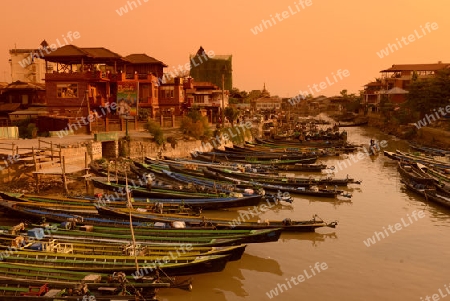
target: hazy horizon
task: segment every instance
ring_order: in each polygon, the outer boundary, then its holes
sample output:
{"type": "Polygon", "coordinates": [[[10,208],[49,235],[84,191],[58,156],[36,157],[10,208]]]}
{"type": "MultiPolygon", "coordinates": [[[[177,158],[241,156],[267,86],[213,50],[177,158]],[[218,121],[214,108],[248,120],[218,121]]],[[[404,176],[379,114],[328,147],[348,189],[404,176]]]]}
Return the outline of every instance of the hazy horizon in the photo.
{"type": "Polygon", "coordinates": [[[80,47],[104,47],[123,56],[134,53],[145,53],[167,64],[166,73],[189,61],[189,55],[195,54],[200,46],[219,55],[233,55],[233,86],[246,91],[262,89],[264,82],[269,93],[283,97],[293,97],[301,91],[314,91],[313,96],[324,95],[328,96],[337,95],[344,89],[356,94],[367,83],[380,76],[379,71],[388,68],[394,64],[442,63],[450,63],[448,38],[450,22],[446,14],[450,4],[443,1],[428,3],[417,0],[410,0],[366,2],[351,0],[336,2],[329,0],[283,0],[272,4],[254,1],[239,2],[235,0],[215,4],[204,0],[162,2],[149,0],[99,0],[95,4],[85,0],[64,2],[49,0],[34,6],[25,0],[7,1],[3,5],[4,16],[0,23],[3,29],[3,41],[0,53],[0,81],[10,82],[9,49],[37,48],[44,38],[49,44],[56,44],[57,38],[62,43],[68,32],[79,32],[80,37],[71,43],[80,47]],[[347,76],[335,76],[346,71],[347,76]]]}

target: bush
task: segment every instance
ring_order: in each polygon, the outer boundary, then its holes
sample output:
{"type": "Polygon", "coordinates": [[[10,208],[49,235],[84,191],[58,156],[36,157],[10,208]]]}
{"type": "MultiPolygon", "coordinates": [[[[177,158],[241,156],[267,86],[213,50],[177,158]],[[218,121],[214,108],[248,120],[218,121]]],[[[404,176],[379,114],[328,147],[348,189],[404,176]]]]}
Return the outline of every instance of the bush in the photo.
{"type": "Polygon", "coordinates": [[[175,149],[178,144],[176,139],[174,138],[176,137],[169,136],[171,137],[167,137],[167,139],[166,139],[168,143],[170,143],[172,148],[175,149]]]}
{"type": "Polygon", "coordinates": [[[158,145],[162,145],[164,142],[164,135],[162,130],[159,124],[152,120],[149,120],[146,125],[145,127],[148,132],[153,135],[155,143],[158,145]]]}
{"type": "Polygon", "coordinates": [[[200,111],[193,109],[182,119],[180,127],[182,133],[195,138],[198,139],[210,137],[211,133],[209,126],[208,120],[206,116],[202,116],[200,111]]]}
{"type": "Polygon", "coordinates": [[[31,123],[31,119],[24,119],[26,120],[15,121],[13,125],[18,127],[19,132],[19,136],[20,138],[29,139],[36,138],[37,136],[38,128],[37,128],[35,123],[31,123]]]}

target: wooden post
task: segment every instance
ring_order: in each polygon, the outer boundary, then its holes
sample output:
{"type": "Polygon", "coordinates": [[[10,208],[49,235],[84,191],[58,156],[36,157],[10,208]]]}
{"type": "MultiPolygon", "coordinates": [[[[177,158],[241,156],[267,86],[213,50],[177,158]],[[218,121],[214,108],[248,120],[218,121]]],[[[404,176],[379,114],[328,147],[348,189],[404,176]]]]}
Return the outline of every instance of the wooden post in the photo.
{"type": "Polygon", "coordinates": [[[65,162],[65,158],[63,155],[62,160],[62,179],[65,193],[68,194],[67,180],[66,177],[65,162]]]}
{"type": "Polygon", "coordinates": [[[38,138],[38,149],[39,153],[41,149],[40,144],[41,146],[40,142],[40,138],[38,138]]]}
{"type": "Polygon", "coordinates": [[[12,155],[14,158],[14,149],[15,151],[14,143],[12,143],[12,155]]]}
{"type": "Polygon", "coordinates": [[[107,169],[107,182],[109,185],[110,181],[110,162],[108,162],[107,169]]]}
{"type": "Polygon", "coordinates": [[[36,185],[36,189],[37,193],[41,193],[40,192],[39,185],[40,187],[39,178],[39,174],[37,173],[34,174],[36,185]]]}
{"type": "Polygon", "coordinates": [[[141,147],[142,157],[142,162],[144,163],[145,162],[144,153],[144,147],[143,143],[141,143],[141,147]]]}
{"type": "Polygon", "coordinates": [[[50,144],[51,152],[51,160],[53,161],[54,160],[53,149],[53,143],[51,140],[50,144]]]}
{"type": "Polygon", "coordinates": [[[88,154],[89,153],[85,152],[85,173],[87,177],[88,173],[89,167],[88,164],[88,154]]]}
{"type": "Polygon", "coordinates": [[[34,164],[35,170],[37,173],[38,169],[36,159],[34,151],[34,147],[32,147],[33,162],[34,164]]]}
{"type": "Polygon", "coordinates": [[[118,184],[118,176],[117,163],[117,159],[116,157],[115,164],[115,170],[116,184],[118,184]]]}

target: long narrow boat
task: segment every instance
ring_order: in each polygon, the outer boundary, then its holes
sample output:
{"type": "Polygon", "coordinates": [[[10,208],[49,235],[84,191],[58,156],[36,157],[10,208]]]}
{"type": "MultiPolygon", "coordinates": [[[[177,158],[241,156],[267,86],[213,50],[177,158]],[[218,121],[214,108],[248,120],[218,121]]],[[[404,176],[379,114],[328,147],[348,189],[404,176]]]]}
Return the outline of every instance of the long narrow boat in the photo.
{"type": "MultiPolygon", "coordinates": [[[[223,195],[208,193],[190,192],[192,193],[185,192],[181,192],[174,190],[169,190],[153,189],[149,190],[138,186],[129,186],[128,190],[131,190],[133,196],[142,197],[154,197],[183,198],[187,199],[210,198],[215,198],[226,195],[223,195]]],[[[109,183],[93,179],[92,182],[95,187],[112,191],[125,191],[125,185],[122,185],[113,183],[109,183]]]]}
{"type": "MultiPolygon", "coordinates": [[[[43,253],[23,251],[18,251],[11,254],[6,258],[3,259],[3,262],[21,264],[30,267],[48,267],[73,271],[100,272],[100,273],[121,271],[124,272],[136,272],[136,268],[135,257],[125,256],[107,256],[68,254],[61,254],[43,253]]],[[[173,257],[167,255],[162,258],[160,257],[136,256],[140,267],[148,266],[154,269],[158,268],[164,271],[169,276],[191,275],[196,274],[222,271],[229,259],[231,255],[217,255],[190,257],[173,257]]]]}
{"type": "MultiPolygon", "coordinates": [[[[139,212],[133,211],[132,212],[133,219],[141,220],[165,222],[181,221],[188,225],[200,225],[202,224],[211,225],[218,229],[280,229],[283,231],[306,232],[314,232],[315,229],[319,227],[336,227],[337,222],[326,223],[315,215],[312,220],[302,221],[292,221],[291,219],[287,218],[281,221],[255,221],[255,222],[238,219],[232,220],[228,219],[210,218],[200,217],[202,218],[186,218],[174,215],[157,216],[150,214],[143,214],[139,212]]],[[[122,211],[112,208],[103,207],[99,209],[104,215],[115,216],[123,216],[129,212],[122,211]]]]}
{"type": "Polygon", "coordinates": [[[232,177],[239,178],[247,180],[251,180],[264,183],[268,183],[278,185],[286,185],[302,187],[307,187],[313,185],[329,185],[346,186],[350,183],[355,183],[354,179],[348,178],[341,179],[329,178],[320,178],[318,179],[310,177],[309,178],[295,177],[281,177],[278,175],[262,175],[253,173],[243,172],[238,172],[224,168],[221,169],[217,168],[208,168],[209,170],[217,172],[226,175],[231,175],[232,177]]]}
{"type": "MultiPolygon", "coordinates": [[[[116,283],[115,286],[110,285],[96,288],[97,285],[88,285],[89,292],[86,296],[73,290],[73,286],[83,287],[84,285],[80,283],[76,284],[69,284],[64,288],[57,288],[63,285],[59,285],[52,283],[38,283],[33,285],[34,280],[29,282],[8,279],[0,280],[0,301],[60,301],[64,300],[73,301],[87,300],[104,301],[133,301],[138,300],[143,297],[147,300],[157,300],[155,290],[159,287],[154,287],[150,288],[152,292],[147,293],[148,287],[145,292],[140,290],[145,288],[143,286],[136,288],[132,283],[124,292],[122,284],[116,283]],[[135,289],[139,289],[138,295],[135,295],[135,289]],[[102,292],[107,290],[111,293],[106,294],[102,292]]],[[[162,289],[166,286],[160,286],[162,289]]]]}
{"type": "MultiPolygon", "coordinates": [[[[132,211],[133,218],[142,217],[147,221],[133,221],[134,226],[150,227],[155,226],[155,222],[162,223],[167,227],[178,221],[184,222],[187,227],[194,227],[222,229],[267,229],[280,228],[284,231],[305,232],[314,232],[315,229],[321,227],[335,227],[338,222],[333,222],[327,223],[315,216],[311,220],[299,221],[293,221],[288,218],[281,221],[270,221],[258,222],[224,219],[187,218],[176,215],[164,215],[162,216],[146,214],[143,216],[138,211],[132,211]]],[[[23,216],[40,219],[44,218],[48,220],[63,222],[70,220],[78,220],[78,224],[110,226],[116,227],[117,226],[123,227],[129,225],[129,219],[123,217],[129,213],[117,211],[113,208],[102,207],[101,210],[109,209],[107,215],[121,216],[117,218],[103,218],[100,216],[80,216],[68,214],[51,212],[44,210],[32,209],[20,206],[20,202],[4,201],[0,201],[0,206],[23,216]]],[[[197,246],[213,246],[236,245],[240,243],[234,239],[216,239],[205,243],[196,243],[197,246]]]]}
{"type": "Polygon", "coordinates": [[[410,154],[396,150],[396,155],[402,160],[412,162],[416,162],[421,163],[428,166],[432,166],[435,168],[437,168],[445,170],[450,170],[450,162],[445,162],[437,160],[433,158],[431,158],[423,156],[419,156],[412,154],[410,154]]]}
{"type": "Polygon", "coordinates": [[[406,188],[411,191],[425,198],[426,201],[435,203],[436,204],[443,206],[447,208],[450,208],[450,196],[445,194],[443,194],[436,190],[433,186],[429,186],[422,184],[411,182],[406,180],[402,180],[402,183],[404,183],[406,188]]]}
{"type": "Polygon", "coordinates": [[[167,164],[170,168],[174,167],[179,169],[198,170],[203,169],[208,167],[227,168],[237,170],[252,171],[261,174],[270,174],[277,173],[280,171],[285,171],[287,170],[292,171],[319,172],[328,167],[324,164],[306,164],[298,163],[291,165],[269,166],[262,166],[251,164],[243,164],[233,163],[229,162],[229,164],[219,164],[210,162],[206,163],[203,161],[181,159],[175,160],[171,159],[161,160],[155,160],[146,158],[146,162],[151,164],[156,163],[160,163],[167,164]]]}
{"type": "MultiPolygon", "coordinates": [[[[216,210],[225,208],[240,207],[246,207],[258,205],[261,201],[262,195],[240,196],[204,199],[176,199],[134,198],[133,207],[140,208],[149,209],[149,207],[154,207],[157,203],[162,204],[163,208],[170,208],[172,211],[189,208],[199,210],[216,210]]],[[[104,204],[106,204],[111,207],[127,207],[124,198],[115,198],[114,196],[104,195],[100,195],[96,197],[81,196],[76,198],[57,197],[30,195],[26,195],[19,193],[0,192],[0,196],[5,199],[24,202],[36,202],[52,204],[65,205],[92,206],[93,209],[104,204]]]]}
{"type": "MultiPolygon", "coordinates": [[[[137,228],[134,232],[136,240],[143,243],[189,243],[192,245],[198,242],[206,242],[215,239],[229,239],[238,240],[242,243],[255,243],[277,241],[281,233],[281,229],[238,230],[218,229],[213,230],[205,229],[198,229],[194,230],[184,229],[153,229],[137,228]]],[[[68,230],[61,228],[57,229],[51,231],[51,237],[58,238],[76,238],[80,237],[84,239],[93,239],[102,238],[112,240],[117,240],[128,241],[132,238],[126,228],[98,227],[91,227],[89,231],[83,230],[68,230]]],[[[117,211],[122,213],[125,211],[117,211]]],[[[43,228],[43,233],[45,233],[43,228]]]]}
{"type": "Polygon", "coordinates": [[[49,300],[80,300],[80,291],[86,289],[99,300],[129,300],[118,295],[124,295],[131,296],[133,301],[136,300],[134,296],[135,290],[139,290],[140,296],[144,296],[152,299],[155,295],[155,290],[161,288],[178,288],[186,290],[192,290],[191,280],[177,281],[173,278],[164,277],[160,277],[148,269],[146,274],[137,277],[121,272],[114,272],[113,274],[82,272],[43,267],[32,267],[14,263],[0,262],[0,300],[11,300],[6,298],[2,299],[2,296],[23,296],[15,300],[33,300],[31,296],[40,296],[38,300],[47,300],[42,296],[44,291],[42,288],[44,286],[46,292],[54,292],[43,295],[50,298],[49,300]],[[108,291],[111,296],[109,299],[104,293],[100,294],[101,291],[108,291]],[[15,288],[23,288],[25,284],[27,289],[13,289],[15,288]],[[77,299],[72,299],[72,296],[77,297],[77,299]],[[35,293],[40,291],[40,295],[35,293]],[[62,290],[60,293],[56,290],[62,290]],[[118,294],[113,297],[112,294],[118,294]]]}
{"type": "Polygon", "coordinates": [[[424,153],[436,156],[441,156],[450,155],[450,151],[436,148],[427,147],[420,145],[412,143],[409,143],[409,145],[412,149],[417,150],[424,153]]]}
{"type": "Polygon", "coordinates": [[[417,165],[413,163],[413,164],[401,162],[399,162],[398,165],[398,170],[402,177],[408,181],[413,182],[418,184],[433,185],[435,184],[435,180],[431,177],[429,176],[425,173],[421,172],[417,165]]]}
{"type": "MultiPolygon", "coordinates": [[[[40,252],[69,252],[73,254],[94,255],[103,255],[118,256],[132,253],[131,245],[127,244],[111,243],[83,242],[73,241],[69,239],[64,239],[44,238],[36,242],[30,242],[16,249],[40,252]]],[[[184,246],[182,253],[179,247],[169,246],[138,246],[137,251],[142,256],[164,256],[171,253],[176,254],[181,257],[187,257],[211,255],[231,255],[230,261],[239,260],[244,252],[247,244],[242,244],[234,246],[212,247],[184,246]]],[[[11,250],[11,246],[15,240],[14,235],[10,237],[3,235],[0,238],[0,250],[11,250]]]]}
{"type": "Polygon", "coordinates": [[[262,161],[255,158],[251,159],[244,159],[228,158],[225,154],[224,156],[220,156],[200,154],[191,154],[192,158],[207,162],[214,162],[219,163],[232,161],[236,163],[252,164],[265,165],[273,165],[277,166],[282,165],[299,163],[306,164],[311,164],[316,163],[317,157],[305,159],[291,160],[281,160],[277,159],[267,160],[262,161]]]}
{"type": "Polygon", "coordinates": [[[295,194],[296,195],[305,195],[318,197],[335,198],[339,195],[343,195],[347,197],[351,197],[351,195],[344,194],[344,191],[335,189],[334,190],[326,189],[320,189],[317,187],[311,187],[308,184],[307,187],[299,187],[284,185],[279,185],[260,182],[249,180],[245,180],[239,179],[212,171],[204,171],[205,176],[216,179],[227,180],[236,184],[239,188],[239,185],[243,185],[247,187],[260,187],[267,191],[295,194]]]}
{"type": "Polygon", "coordinates": [[[227,157],[231,160],[237,159],[240,160],[246,160],[248,161],[257,160],[261,161],[278,159],[276,160],[302,160],[317,159],[316,155],[305,153],[285,153],[277,152],[279,153],[269,152],[261,152],[245,153],[228,150],[213,149],[215,150],[208,152],[202,152],[201,154],[205,156],[227,157]]]}

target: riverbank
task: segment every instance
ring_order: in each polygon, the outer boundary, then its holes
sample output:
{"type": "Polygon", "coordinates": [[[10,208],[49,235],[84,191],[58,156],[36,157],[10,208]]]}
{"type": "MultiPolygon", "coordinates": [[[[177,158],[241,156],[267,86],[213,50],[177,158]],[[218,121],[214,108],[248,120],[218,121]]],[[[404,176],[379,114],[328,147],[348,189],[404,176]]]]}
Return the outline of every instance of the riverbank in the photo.
{"type": "Polygon", "coordinates": [[[445,149],[450,149],[450,131],[448,130],[450,127],[449,121],[438,121],[431,126],[422,127],[418,129],[416,124],[400,125],[394,121],[389,121],[377,114],[369,114],[368,117],[369,122],[368,125],[378,129],[384,133],[395,136],[398,138],[406,140],[409,142],[414,142],[421,145],[429,147],[445,149]]]}

